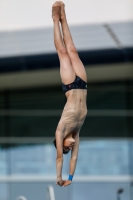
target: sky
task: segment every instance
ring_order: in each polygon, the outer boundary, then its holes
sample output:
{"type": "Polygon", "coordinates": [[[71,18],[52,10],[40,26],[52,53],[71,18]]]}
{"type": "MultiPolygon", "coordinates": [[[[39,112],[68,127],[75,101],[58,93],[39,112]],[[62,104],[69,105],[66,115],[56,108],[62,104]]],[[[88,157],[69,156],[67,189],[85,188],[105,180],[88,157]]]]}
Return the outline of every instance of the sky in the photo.
{"type": "MultiPolygon", "coordinates": [[[[114,22],[133,21],[133,0],[80,0],[82,1],[76,0],[64,0],[67,16],[68,21],[70,25],[84,24],[101,23],[114,22]]],[[[50,0],[0,0],[0,31],[10,31],[28,29],[51,27],[53,23],[51,16],[51,10],[52,4],[56,1],[50,0]]]]}

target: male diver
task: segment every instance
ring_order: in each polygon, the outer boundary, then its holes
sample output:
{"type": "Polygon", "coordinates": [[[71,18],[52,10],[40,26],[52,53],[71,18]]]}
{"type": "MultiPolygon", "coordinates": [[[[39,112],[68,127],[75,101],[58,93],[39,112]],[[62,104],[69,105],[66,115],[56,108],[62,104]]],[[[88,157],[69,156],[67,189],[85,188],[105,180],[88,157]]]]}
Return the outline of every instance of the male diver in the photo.
{"type": "Polygon", "coordinates": [[[86,99],[87,95],[87,77],[86,72],[84,66],[79,57],[76,49],[74,45],[73,41],[66,18],[65,7],[64,3],[60,1],[56,1],[52,7],[52,15],[54,27],[54,41],[55,47],[57,51],[60,62],[60,74],[62,82],[62,87],[66,97],[67,101],[65,105],[59,122],[56,130],[54,144],[57,150],[56,166],[57,176],[56,184],[60,186],[66,186],[71,184],[72,180],[75,170],[78,156],[79,142],[79,133],[86,117],[87,113],[86,99]],[[71,151],[70,167],[69,176],[68,180],[62,180],[63,153],[66,154],[71,151]],[[60,29],[60,25],[61,23],[62,35],[60,29]]]}

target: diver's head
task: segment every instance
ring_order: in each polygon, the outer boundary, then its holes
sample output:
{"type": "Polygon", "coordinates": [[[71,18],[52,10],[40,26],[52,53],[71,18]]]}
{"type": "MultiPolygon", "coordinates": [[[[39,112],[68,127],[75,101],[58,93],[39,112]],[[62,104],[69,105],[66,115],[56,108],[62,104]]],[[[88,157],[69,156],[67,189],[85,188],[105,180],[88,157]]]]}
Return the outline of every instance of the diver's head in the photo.
{"type": "MultiPolygon", "coordinates": [[[[70,135],[64,139],[63,142],[63,154],[65,154],[69,153],[70,149],[71,151],[75,143],[75,139],[72,138],[72,135],[70,135]]],[[[56,148],[56,138],[53,142],[56,148]]]]}
{"type": "Polygon", "coordinates": [[[69,150],[73,150],[72,149],[75,143],[75,139],[71,136],[73,135],[71,135],[67,137],[63,140],[63,149],[68,148],[69,150]]]}

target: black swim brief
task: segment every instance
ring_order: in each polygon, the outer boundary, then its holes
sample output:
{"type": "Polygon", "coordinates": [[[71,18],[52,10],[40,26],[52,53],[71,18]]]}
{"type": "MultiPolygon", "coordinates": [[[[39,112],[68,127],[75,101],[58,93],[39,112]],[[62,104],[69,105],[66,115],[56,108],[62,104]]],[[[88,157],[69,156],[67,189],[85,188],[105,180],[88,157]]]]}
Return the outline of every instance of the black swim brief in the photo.
{"type": "Polygon", "coordinates": [[[80,78],[81,77],[76,76],[75,80],[73,80],[75,81],[67,85],[64,85],[62,82],[62,88],[65,93],[70,90],[73,89],[87,89],[87,83],[80,78]]]}

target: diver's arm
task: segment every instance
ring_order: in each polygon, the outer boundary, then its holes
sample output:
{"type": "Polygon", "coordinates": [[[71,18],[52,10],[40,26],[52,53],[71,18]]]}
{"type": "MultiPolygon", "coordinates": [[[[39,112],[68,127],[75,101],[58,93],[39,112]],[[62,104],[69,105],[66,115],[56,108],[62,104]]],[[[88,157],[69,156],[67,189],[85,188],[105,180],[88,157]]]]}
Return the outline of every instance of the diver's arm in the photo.
{"type": "MultiPolygon", "coordinates": [[[[75,139],[75,143],[73,149],[72,150],[70,162],[70,168],[69,175],[72,175],[73,177],[76,167],[76,165],[78,156],[79,142],[79,133],[78,133],[75,139]]],[[[70,185],[72,181],[71,179],[70,181],[71,177],[70,179],[66,180],[63,185],[64,187],[70,185]]]]}
{"type": "Polygon", "coordinates": [[[57,158],[56,161],[56,169],[57,177],[57,181],[63,180],[62,179],[62,170],[63,162],[63,158],[57,158]]]}
{"type": "Polygon", "coordinates": [[[78,156],[79,144],[79,133],[78,133],[75,139],[75,143],[73,149],[72,150],[70,162],[70,168],[69,173],[70,175],[74,175],[74,174],[76,167],[77,160],[78,156]]]}
{"type": "Polygon", "coordinates": [[[61,133],[60,132],[56,132],[56,143],[57,151],[56,164],[56,168],[57,178],[57,182],[60,182],[62,179],[62,173],[63,159],[63,138],[61,133]]]}

